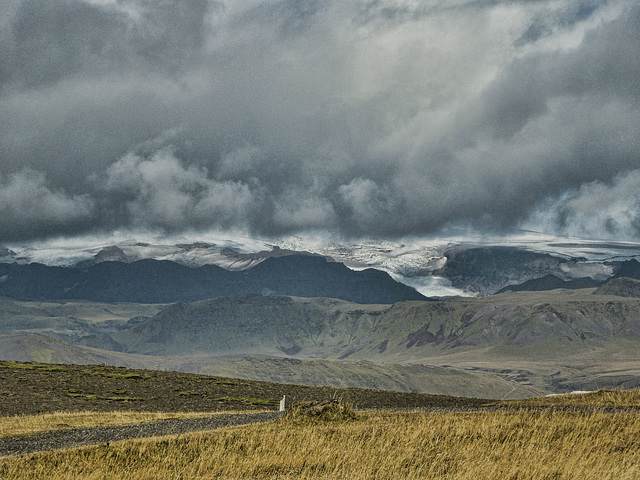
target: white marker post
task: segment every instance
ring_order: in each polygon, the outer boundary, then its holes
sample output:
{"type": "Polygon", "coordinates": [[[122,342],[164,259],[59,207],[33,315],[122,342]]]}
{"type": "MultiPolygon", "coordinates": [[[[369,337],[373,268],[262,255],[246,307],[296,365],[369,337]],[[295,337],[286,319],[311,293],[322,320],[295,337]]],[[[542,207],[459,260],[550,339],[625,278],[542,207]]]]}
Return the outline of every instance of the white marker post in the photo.
{"type": "Polygon", "coordinates": [[[282,399],[280,401],[280,405],[279,410],[280,412],[284,412],[285,410],[285,395],[283,395],[282,399]]]}

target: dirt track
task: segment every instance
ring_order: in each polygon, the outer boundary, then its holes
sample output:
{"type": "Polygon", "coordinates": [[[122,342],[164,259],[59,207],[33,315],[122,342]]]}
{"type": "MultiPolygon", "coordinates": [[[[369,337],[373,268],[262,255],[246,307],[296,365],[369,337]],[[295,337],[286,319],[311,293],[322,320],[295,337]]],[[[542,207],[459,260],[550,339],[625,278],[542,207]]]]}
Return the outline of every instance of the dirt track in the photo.
{"type": "Polygon", "coordinates": [[[145,424],[66,430],[57,430],[38,434],[4,438],[0,440],[0,456],[15,455],[100,444],[130,439],[179,434],[239,425],[269,421],[278,418],[281,414],[277,412],[262,412],[260,413],[220,414],[209,417],[182,419],[175,419],[145,424]]]}

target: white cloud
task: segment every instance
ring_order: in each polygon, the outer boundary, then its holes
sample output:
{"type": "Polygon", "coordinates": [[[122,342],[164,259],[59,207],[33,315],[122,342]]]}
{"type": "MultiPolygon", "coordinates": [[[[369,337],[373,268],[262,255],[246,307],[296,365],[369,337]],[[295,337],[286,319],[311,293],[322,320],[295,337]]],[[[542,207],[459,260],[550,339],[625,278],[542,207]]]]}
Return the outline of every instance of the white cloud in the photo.
{"type": "Polygon", "coordinates": [[[565,193],[561,197],[548,199],[539,206],[537,211],[523,224],[524,228],[546,232],[556,232],[564,235],[582,238],[619,240],[632,240],[640,238],[640,170],[635,170],[626,174],[617,176],[610,184],[596,181],[585,184],[575,191],[565,193]]]}
{"type": "Polygon", "coordinates": [[[281,195],[275,202],[274,207],[273,220],[275,228],[283,228],[291,230],[321,229],[335,224],[335,212],[333,207],[329,201],[313,191],[299,190],[294,189],[281,195]]]}
{"type": "Polygon", "coordinates": [[[177,229],[195,226],[226,226],[242,224],[247,221],[248,210],[251,206],[252,196],[247,185],[238,182],[224,181],[220,182],[211,178],[205,167],[185,166],[176,158],[171,148],[164,148],[146,157],[133,153],[129,153],[108,168],[103,188],[114,204],[125,203],[131,225],[177,229]]]}
{"type": "Polygon", "coordinates": [[[93,213],[94,207],[93,201],[87,195],[70,195],[62,190],[50,188],[43,174],[29,169],[24,169],[19,172],[0,179],[0,203],[2,210],[0,217],[0,229],[4,232],[3,236],[7,238],[18,238],[23,235],[39,236],[48,231],[67,232],[71,233],[80,225],[89,219],[93,213]]]}

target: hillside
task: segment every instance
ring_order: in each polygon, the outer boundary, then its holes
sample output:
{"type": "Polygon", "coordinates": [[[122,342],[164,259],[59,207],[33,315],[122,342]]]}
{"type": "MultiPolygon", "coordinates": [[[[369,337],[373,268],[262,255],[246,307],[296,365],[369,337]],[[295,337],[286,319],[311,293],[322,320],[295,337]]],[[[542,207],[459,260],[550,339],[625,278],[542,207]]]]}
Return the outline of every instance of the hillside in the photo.
{"type": "Polygon", "coordinates": [[[416,364],[412,365],[388,364],[365,361],[313,359],[249,355],[203,355],[175,357],[127,354],[73,345],[39,334],[20,334],[0,335],[0,360],[83,365],[97,364],[202,374],[245,379],[313,386],[326,386],[336,388],[362,388],[403,392],[419,392],[466,397],[489,398],[523,398],[544,393],[544,389],[519,384],[511,375],[467,371],[450,367],[440,367],[416,364]]]}
{"type": "Polygon", "coordinates": [[[376,325],[381,314],[387,310],[389,306],[362,305],[331,299],[308,299],[280,296],[244,295],[235,297],[227,297],[191,303],[180,303],[169,306],[147,321],[114,336],[127,353],[163,355],[225,354],[252,353],[275,355],[296,355],[331,358],[344,356],[351,343],[365,337],[376,325]]]}
{"type": "Polygon", "coordinates": [[[166,355],[253,353],[328,358],[353,358],[402,361],[415,361],[421,358],[481,348],[485,349],[484,355],[525,358],[534,358],[544,352],[545,359],[562,358],[588,350],[605,347],[620,340],[640,340],[640,304],[637,300],[586,294],[578,295],[520,293],[473,299],[455,299],[427,302],[403,302],[392,305],[360,305],[332,299],[304,299],[291,297],[250,295],[168,306],[153,317],[113,336],[127,353],[166,355]]]}
{"type": "Polygon", "coordinates": [[[640,280],[624,277],[616,277],[609,280],[597,289],[595,290],[594,294],[603,295],[612,295],[624,297],[640,298],[640,280]]]}
{"type": "Polygon", "coordinates": [[[248,295],[161,306],[129,304],[113,305],[113,312],[107,313],[110,304],[21,302],[5,299],[3,309],[18,316],[6,315],[2,322],[4,334],[45,334],[49,337],[6,337],[0,348],[0,358],[83,363],[95,362],[207,373],[301,383],[411,390],[485,397],[491,390],[500,398],[582,389],[640,386],[640,299],[595,294],[590,289],[508,293],[491,297],[402,302],[391,305],[363,305],[335,299],[248,295]],[[42,345],[37,348],[28,347],[37,339],[42,345]],[[53,343],[49,336],[68,343],[53,343]]]}
{"type": "Polygon", "coordinates": [[[553,391],[578,385],[603,386],[635,386],[639,384],[638,368],[640,336],[640,302],[634,299],[593,295],[589,293],[572,295],[539,293],[509,294],[479,299],[456,299],[434,302],[404,302],[389,306],[361,306],[337,301],[250,296],[239,299],[221,299],[171,307],[116,337],[130,353],[165,353],[171,355],[209,353],[255,352],[270,355],[293,355],[300,358],[336,358],[372,361],[385,364],[422,363],[501,375],[520,385],[553,391]],[[602,368],[588,371],[584,368],[594,363],[602,368]]]}
{"type": "Polygon", "coordinates": [[[63,411],[115,411],[122,410],[171,412],[276,409],[281,395],[286,395],[290,402],[298,402],[339,398],[361,408],[408,408],[415,407],[477,406],[487,402],[477,399],[471,399],[415,393],[380,391],[365,389],[342,389],[282,384],[162,371],[120,368],[101,365],[53,365],[34,363],[0,362],[0,416],[22,415],[63,411]]]}

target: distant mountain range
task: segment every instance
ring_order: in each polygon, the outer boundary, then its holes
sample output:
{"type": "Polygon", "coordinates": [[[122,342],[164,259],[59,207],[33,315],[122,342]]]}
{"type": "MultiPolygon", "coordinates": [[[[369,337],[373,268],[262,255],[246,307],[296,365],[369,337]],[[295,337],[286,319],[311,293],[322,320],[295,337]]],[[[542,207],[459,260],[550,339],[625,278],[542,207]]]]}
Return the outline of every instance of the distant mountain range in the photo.
{"type": "Polygon", "coordinates": [[[532,288],[547,288],[548,280],[553,276],[565,283],[561,288],[573,288],[591,280],[595,286],[614,276],[638,277],[640,253],[640,244],[585,241],[544,236],[526,232],[516,238],[465,240],[413,240],[409,242],[313,242],[293,237],[272,243],[246,238],[218,238],[208,242],[174,243],[158,244],[132,241],[80,247],[76,244],[44,245],[24,247],[0,247],[0,263],[25,265],[35,263],[51,266],[77,267],[84,269],[106,262],[134,263],[143,260],[170,261],[188,267],[217,266],[232,272],[249,270],[270,259],[281,259],[290,256],[315,256],[324,258],[333,263],[341,263],[355,271],[371,268],[387,273],[396,281],[414,288],[426,297],[465,296],[482,296],[494,294],[508,287],[521,285],[529,289],[527,282],[547,278],[534,284],[532,288]]]}
{"type": "Polygon", "coordinates": [[[77,363],[98,362],[142,368],[158,368],[299,383],[400,389],[473,396],[519,397],[576,389],[640,386],[640,262],[640,251],[634,244],[547,244],[541,246],[456,244],[418,247],[386,244],[335,245],[314,249],[295,243],[250,251],[234,246],[197,242],[173,245],[121,244],[80,251],[48,252],[0,248],[0,359],[77,363]],[[41,263],[32,260],[55,257],[57,261],[41,263]],[[441,292],[429,299],[424,292],[441,292]]]}
{"type": "Polygon", "coordinates": [[[636,279],[614,278],[598,289],[558,290],[551,292],[511,292],[483,298],[455,298],[437,301],[407,301],[390,305],[358,304],[335,299],[252,294],[167,305],[24,302],[6,299],[1,301],[0,358],[77,363],[99,362],[149,368],[162,368],[283,381],[291,380],[300,383],[402,389],[461,394],[459,381],[464,383],[467,396],[484,395],[493,388],[496,395],[518,397],[566,390],[640,386],[640,290],[636,279]]]}
{"type": "Polygon", "coordinates": [[[269,258],[249,269],[241,271],[230,271],[214,265],[206,265],[199,267],[189,267],[170,261],[144,260],[128,263],[116,261],[107,261],[84,267],[55,267],[38,264],[0,264],[0,296],[29,300],[57,300],[80,299],[104,302],[123,302],[156,303],[188,302],[205,299],[251,293],[255,294],[286,295],[305,297],[331,297],[364,304],[377,303],[392,303],[409,300],[425,300],[425,297],[410,287],[395,281],[385,272],[373,269],[354,271],[340,263],[330,262],[323,257],[304,255],[290,255],[269,258]]]}

